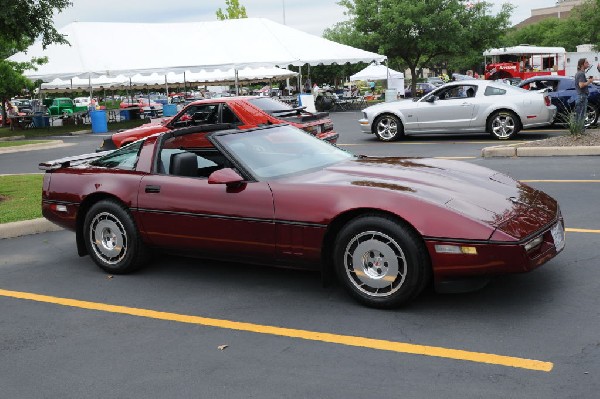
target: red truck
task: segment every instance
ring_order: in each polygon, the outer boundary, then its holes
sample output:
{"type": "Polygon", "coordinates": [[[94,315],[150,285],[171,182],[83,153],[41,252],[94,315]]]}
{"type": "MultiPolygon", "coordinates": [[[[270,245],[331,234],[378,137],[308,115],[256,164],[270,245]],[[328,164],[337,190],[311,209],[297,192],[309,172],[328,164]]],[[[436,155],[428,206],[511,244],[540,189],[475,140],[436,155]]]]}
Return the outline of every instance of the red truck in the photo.
{"type": "Polygon", "coordinates": [[[492,49],[488,50],[483,53],[485,60],[485,79],[492,80],[504,79],[515,80],[524,80],[534,76],[545,75],[556,75],[565,76],[566,50],[561,47],[542,47],[526,45],[521,45],[517,46],[492,49]]]}

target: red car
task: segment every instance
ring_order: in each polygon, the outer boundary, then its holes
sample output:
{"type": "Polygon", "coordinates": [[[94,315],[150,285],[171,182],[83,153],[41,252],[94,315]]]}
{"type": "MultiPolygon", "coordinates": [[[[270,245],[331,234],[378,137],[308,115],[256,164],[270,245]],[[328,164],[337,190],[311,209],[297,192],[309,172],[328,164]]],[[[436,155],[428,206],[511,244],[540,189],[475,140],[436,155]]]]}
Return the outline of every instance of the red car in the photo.
{"type": "Polygon", "coordinates": [[[327,113],[312,114],[301,108],[294,108],[283,102],[267,97],[222,97],[220,98],[200,100],[193,102],[188,105],[172,118],[166,118],[159,124],[146,124],[139,127],[119,132],[104,140],[98,151],[115,149],[149,135],[162,132],[181,127],[221,123],[227,123],[240,129],[246,129],[264,125],[287,123],[302,129],[322,139],[333,143],[337,143],[338,135],[333,129],[333,124],[327,113]]]}
{"type": "Polygon", "coordinates": [[[48,220],[75,232],[79,255],[89,254],[98,266],[112,275],[134,271],[150,260],[150,249],[160,249],[179,254],[196,254],[206,258],[321,270],[326,277],[332,270],[352,296],[371,307],[394,307],[414,299],[433,279],[437,288],[446,289],[457,283],[471,282],[474,286],[493,275],[528,272],[551,260],[565,247],[564,224],[557,202],[545,193],[492,170],[464,162],[438,159],[402,158],[356,156],[285,124],[242,130],[217,126],[184,128],[151,136],[114,151],[66,158],[39,164],[45,172],[42,195],[42,213],[48,220]]]}
{"type": "Polygon", "coordinates": [[[119,104],[120,109],[124,109],[128,108],[135,107],[141,108],[150,106],[153,107],[158,107],[162,108],[162,104],[154,102],[149,102],[148,99],[138,98],[140,99],[125,99],[119,104]]]}

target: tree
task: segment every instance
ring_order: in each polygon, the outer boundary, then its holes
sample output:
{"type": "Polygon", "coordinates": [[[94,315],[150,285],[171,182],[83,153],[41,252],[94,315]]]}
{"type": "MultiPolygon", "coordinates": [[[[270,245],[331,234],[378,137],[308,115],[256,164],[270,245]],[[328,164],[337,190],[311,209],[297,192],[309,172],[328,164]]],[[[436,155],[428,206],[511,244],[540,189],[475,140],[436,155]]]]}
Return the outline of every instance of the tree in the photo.
{"type": "MultiPolygon", "coordinates": [[[[398,59],[409,68],[413,77],[417,77],[417,69],[444,60],[465,55],[474,61],[482,59],[481,53],[498,42],[509,25],[509,19],[513,7],[509,4],[504,4],[500,13],[495,16],[489,15],[491,5],[485,2],[469,3],[464,0],[341,0],[340,4],[346,7],[354,28],[359,34],[347,34],[348,37],[364,39],[363,48],[383,54],[392,59],[398,59]]],[[[412,79],[412,91],[416,86],[416,79],[412,79]]]]}
{"type": "MultiPolygon", "coordinates": [[[[25,1],[3,1],[0,16],[0,97],[2,105],[11,97],[21,93],[23,89],[31,88],[32,82],[23,76],[23,72],[28,69],[34,69],[36,65],[47,61],[43,59],[33,59],[28,63],[16,63],[8,61],[7,58],[16,53],[25,50],[39,37],[44,48],[53,43],[69,44],[66,38],[57,31],[53,25],[52,20],[53,13],[61,11],[72,4],[70,0],[29,0],[25,1]]],[[[6,126],[6,109],[2,108],[3,122],[6,126]]]]}
{"type": "Polygon", "coordinates": [[[219,20],[234,19],[247,18],[246,8],[240,5],[238,0],[225,0],[225,4],[227,5],[225,12],[224,13],[220,7],[216,12],[216,15],[219,20]]]}

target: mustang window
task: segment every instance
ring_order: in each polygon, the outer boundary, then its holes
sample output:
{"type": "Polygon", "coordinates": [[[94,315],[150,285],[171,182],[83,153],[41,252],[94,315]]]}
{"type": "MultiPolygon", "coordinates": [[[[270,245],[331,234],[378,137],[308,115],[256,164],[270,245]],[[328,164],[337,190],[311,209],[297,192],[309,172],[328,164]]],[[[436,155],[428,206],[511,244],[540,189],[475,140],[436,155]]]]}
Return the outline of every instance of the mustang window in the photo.
{"type": "Polygon", "coordinates": [[[140,140],[114,151],[109,154],[91,162],[90,165],[107,168],[130,170],[134,170],[138,160],[139,152],[143,144],[144,140],[140,140]]]}
{"type": "Polygon", "coordinates": [[[486,87],[484,94],[485,96],[502,95],[506,94],[506,90],[505,89],[501,89],[496,87],[495,87],[490,86],[486,87]]]}

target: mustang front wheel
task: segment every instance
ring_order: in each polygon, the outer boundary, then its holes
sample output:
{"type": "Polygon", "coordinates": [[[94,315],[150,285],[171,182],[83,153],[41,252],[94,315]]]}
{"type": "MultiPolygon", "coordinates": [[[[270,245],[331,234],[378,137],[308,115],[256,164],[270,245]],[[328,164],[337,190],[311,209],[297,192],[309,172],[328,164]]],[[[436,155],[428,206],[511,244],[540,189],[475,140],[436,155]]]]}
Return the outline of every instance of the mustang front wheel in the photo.
{"type": "Polygon", "coordinates": [[[368,215],[353,220],[344,227],[337,238],[334,251],[334,265],[339,278],[347,289],[356,299],[369,306],[383,308],[391,308],[410,301],[420,293],[430,278],[431,269],[428,255],[420,237],[412,229],[398,221],[380,216],[368,215]]]}
{"type": "Polygon", "coordinates": [[[403,134],[403,128],[402,124],[400,120],[397,116],[393,115],[381,115],[375,119],[373,124],[374,132],[378,139],[382,141],[393,141],[399,139],[403,134]]]}
{"type": "Polygon", "coordinates": [[[83,233],[88,253],[99,267],[112,274],[121,274],[130,272],[141,267],[146,260],[146,252],[145,247],[140,238],[132,217],[124,207],[114,201],[106,200],[94,204],[86,214],[83,233]]]}

